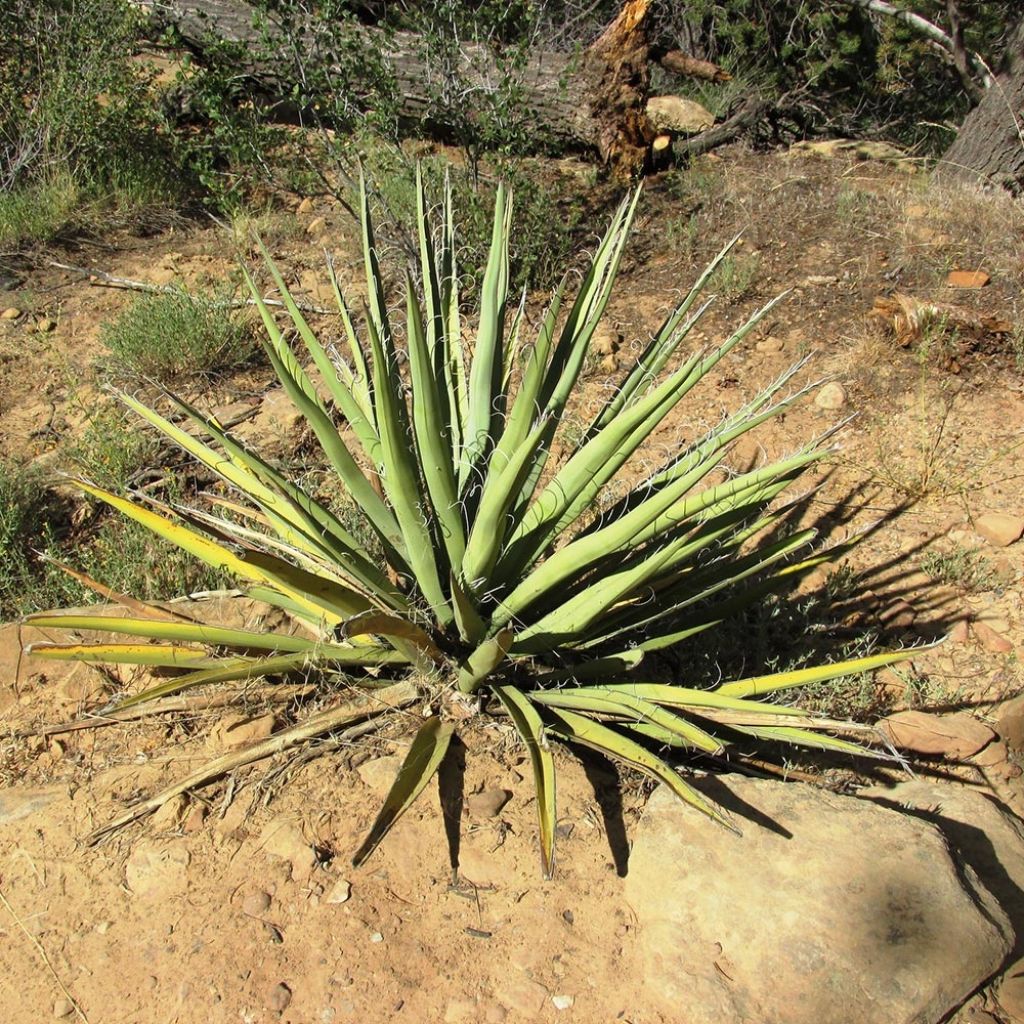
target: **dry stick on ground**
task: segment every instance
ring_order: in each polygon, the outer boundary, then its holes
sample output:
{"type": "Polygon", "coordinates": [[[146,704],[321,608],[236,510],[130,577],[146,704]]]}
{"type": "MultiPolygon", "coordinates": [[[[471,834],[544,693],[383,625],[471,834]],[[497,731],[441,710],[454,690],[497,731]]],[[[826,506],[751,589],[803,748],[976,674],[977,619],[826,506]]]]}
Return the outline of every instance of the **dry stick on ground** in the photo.
{"type": "Polygon", "coordinates": [[[37,952],[76,1014],[84,1024],[89,1024],[88,1018],[57,973],[38,939],[30,933],[4,894],[0,890],[0,900],[20,929],[34,946],[37,952]]]}
{"type": "Polygon", "coordinates": [[[319,713],[308,720],[239,752],[219,757],[152,797],[134,806],[85,838],[86,845],[94,845],[118,829],[155,811],[168,801],[236,769],[277,754],[362,719],[366,720],[345,730],[340,739],[350,740],[377,729],[381,715],[413,704],[419,697],[418,688],[409,681],[366,693],[375,701],[374,705],[357,707],[348,704],[319,713]]]}
{"type": "Polygon", "coordinates": [[[282,685],[254,690],[247,689],[192,698],[171,698],[161,701],[108,712],[96,712],[81,718],[35,730],[26,730],[15,734],[15,738],[46,737],[70,732],[102,727],[128,721],[133,721],[156,715],[173,713],[188,714],[234,705],[247,699],[269,703],[283,703],[311,696],[317,690],[314,684],[282,685]]]}
{"type": "MultiPolygon", "coordinates": [[[[117,277],[99,269],[67,264],[52,260],[47,260],[47,265],[88,276],[92,285],[139,291],[154,294],[181,294],[181,289],[168,285],[158,285],[131,279],[117,277]]],[[[244,300],[217,300],[212,304],[228,308],[244,308],[256,305],[256,301],[252,298],[244,300]]],[[[296,304],[301,311],[323,315],[331,315],[334,310],[298,301],[296,304]]],[[[273,307],[284,308],[285,304],[281,300],[263,299],[264,304],[273,307]]]]}
{"type": "Polygon", "coordinates": [[[772,105],[761,96],[754,95],[747,98],[736,112],[725,121],[695,136],[676,139],[673,145],[673,153],[677,159],[692,157],[702,154],[731,141],[762,118],[772,105]]]}

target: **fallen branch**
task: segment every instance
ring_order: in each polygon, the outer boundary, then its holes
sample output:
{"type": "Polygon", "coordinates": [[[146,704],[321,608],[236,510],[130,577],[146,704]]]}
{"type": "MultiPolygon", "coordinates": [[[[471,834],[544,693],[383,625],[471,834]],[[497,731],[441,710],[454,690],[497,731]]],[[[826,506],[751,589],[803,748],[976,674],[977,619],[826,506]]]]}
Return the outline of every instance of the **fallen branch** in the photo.
{"type": "Polygon", "coordinates": [[[711,62],[693,57],[679,50],[671,50],[658,57],[657,61],[661,67],[670,72],[685,77],[691,77],[714,82],[724,82],[732,80],[732,75],[711,62]]]}
{"type": "Polygon", "coordinates": [[[922,340],[928,328],[934,326],[942,330],[955,331],[961,340],[965,338],[978,342],[992,336],[1004,336],[1013,332],[1013,324],[1004,318],[979,314],[957,305],[918,299],[904,293],[896,292],[889,296],[877,296],[869,315],[880,322],[892,333],[897,344],[904,348],[922,340]]]}
{"type": "MultiPolygon", "coordinates": [[[[182,294],[182,289],[169,285],[158,285],[131,279],[117,277],[99,269],[71,265],[48,259],[48,265],[87,276],[90,280],[90,285],[138,291],[154,294],[182,294]]],[[[213,305],[228,308],[243,308],[256,305],[256,301],[252,298],[244,300],[214,300],[213,305]]],[[[296,304],[301,311],[323,315],[331,315],[334,310],[297,301],[296,304]]],[[[272,307],[285,308],[285,303],[279,300],[263,299],[264,304],[272,307]]]]}
{"type": "Polygon", "coordinates": [[[695,136],[679,138],[673,143],[673,149],[676,159],[689,158],[709,151],[719,146],[732,141],[760,120],[771,107],[771,103],[763,98],[755,95],[747,98],[739,109],[725,121],[695,136]]]}
{"type": "Polygon", "coordinates": [[[47,737],[78,731],[93,729],[168,713],[189,714],[234,705],[248,699],[268,703],[284,703],[305,698],[312,695],[317,688],[314,684],[283,685],[257,690],[248,689],[191,698],[170,698],[160,701],[105,713],[99,712],[81,718],[35,730],[29,730],[17,733],[15,738],[47,737]]]}
{"type": "Polygon", "coordinates": [[[168,801],[191,790],[195,789],[239,768],[272,756],[334,731],[351,723],[360,722],[345,731],[340,739],[347,741],[377,729],[382,715],[414,703],[419,698],[418,690],[412,683],[402,682],[371,693],[376,705],[354,707],[350,704],[327,710],[302,723],[255,744],[244,750],[219,757],[152,797],[137,804],[85,838],[86,845],[94,845],[118,829],[155,811],[168,801]]]}

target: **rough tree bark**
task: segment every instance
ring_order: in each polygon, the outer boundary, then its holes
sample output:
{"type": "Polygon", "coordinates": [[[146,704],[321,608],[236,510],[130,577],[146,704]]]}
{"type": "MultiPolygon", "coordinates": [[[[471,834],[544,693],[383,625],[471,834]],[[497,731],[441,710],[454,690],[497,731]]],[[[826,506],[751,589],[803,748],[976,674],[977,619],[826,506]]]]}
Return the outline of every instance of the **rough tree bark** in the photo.
{"type": "Polygon", "coordinates": [[[968,114],[953,144],[945,154],[939,169],[941,177],[948,180],[964,180],[1003,187],[1016,194],[1024,194],[1024,18],[1015,29],[1008,46],[1002,70],[979,104],[968,114]]]}
{"type": "MultiPolygon", "coordinates": [[[[643,29],[650,0],[626,0],[617,18],[588,50],[579,56],[548,52],[535,52],[513,75],[516,93],[528,111],[537,139],[549,139],[566,149],[592,152],[620,173],[633,173],[642,167],[654,135],[645,113],[649,76],[649,44],[643,29]]],[[[280,60],[262,56],[272,50],[276,35],[284,45],[287,35],[273,20],[263,29],[254,28],[253,8],[242,0],[130,0],[147,15],[153,34],[172,26],[181,40],[201,61],[213,38],[246,45],[250,57],[238,71],[254,78],[268,95],[281,88],[280,60]]],[[[419,36],[406,32],[385,32],[363,26],[352,26],[368,42],[378,47],[394,78],[402,122],[421,124],[441,116],[431,98],[431,85],[438,73],[419,36]]],[[[488,47],[470,43],[459,47],[457,77],[465,92],[465,107],[471,109],[474,91],[488,92],[508,74],[488,47]]]]}

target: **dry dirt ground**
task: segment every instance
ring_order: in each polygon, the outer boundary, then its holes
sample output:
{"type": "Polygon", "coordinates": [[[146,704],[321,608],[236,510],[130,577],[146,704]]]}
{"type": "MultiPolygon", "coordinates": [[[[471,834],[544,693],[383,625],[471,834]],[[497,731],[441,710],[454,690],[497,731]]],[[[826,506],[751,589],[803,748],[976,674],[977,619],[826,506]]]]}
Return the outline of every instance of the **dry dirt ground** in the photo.
{"type": "MultiPolygon", "coordinates": [[[[246,769],[91,847],[83,838],[135,799],[151,794],[234,741],[222,710],[41,738],[38,728],[73,716],[101,683],[88,669],[57,671],[19,657],[23,630],[12,624],[0,638],[0,1006],[9,1024],[56,1018],[135,1024],[186,1022],[657,1021],[635,966],[636,920],[621,894],[631,828],[642,811],[645,787],[561,753],[558,871],[551,882],[540,879],[529,762],[498,721],[465,733],[464,805],[455,823],[434,791],[420,800],[363,869],[349,865],[393,773],[410,711],[368,744],[246,769]]],[[[789,298],[711,377],[651,444],[667,448],[746,400],[797,358],[811,357],[800,379],[833,376],[843,388],[840,408],[823,408],[810,399],[733,454],[736,466],[781,453],[856,412],[801,512],[833,543],[871,527],[835,577],[812,577],[822,641],[840,650],[873,629],[888,643],[955,637],[915,660],[912,672],[885,673],[861,686],[853,714],[904,707],[963,708],[994,724],[1002,702],[1021,691],[1023,541],[998,549],[974,533],[975,520],[988,511],[1023,515],[1024,431],[1024,208],[1001,198],[940,191],[912,166],[792,154],[756,155],[735,148],[705,160],[689,175],[651,181],[611,312],[606,347],[621,365],[726,238],[744,234],[698,342],[714,340],[770,296],[792,288],[789,298]],[[1008,322],[1001,334],[958,327],[948,315],[903,348],[868,314],[876,297],[896,292],[1008,322]],[[987,567],[983,584],[966,587],[942,558],[977,548],[987,567]],[[992,283],[969,291],[945,285],[954,269],[986,271],[992,283]]],[[[28,310],[21,320],[0,322],[0,448],[9,456],[56,464],[96,392],[99,325],[134,297],[50,266],[41,256],[21,289],[0,299],[28,310]]],[[[235,267],[231,239],[214,224],[186,223],[151,238],[118,238],[52,251],[50,258],[155,283],[218,280],[235,267]]],[[[345,281],[357,275],[342,212],[324,203],[279,216],[270,245],[310,299],[320,302],[322,246],[340,243],[345,281]]],[[[994,772],[953,765],[1020,812],[1024,797],[1012,752],[994,772]]],[[[253,374],[212,388],[207,404],[260,403],[271,381],[253,374]]],[[[598,400],[613,368],[606,358],[589,369],[587,400],[598,400]]],[[[263,429],[287,433],[294,424],[266,415],[263,429]]],[[[743,649],[731,652],[733,668],[743,668],[743,649]]],[[[254,699],[248,718],[267,711],[254,699]]]]}

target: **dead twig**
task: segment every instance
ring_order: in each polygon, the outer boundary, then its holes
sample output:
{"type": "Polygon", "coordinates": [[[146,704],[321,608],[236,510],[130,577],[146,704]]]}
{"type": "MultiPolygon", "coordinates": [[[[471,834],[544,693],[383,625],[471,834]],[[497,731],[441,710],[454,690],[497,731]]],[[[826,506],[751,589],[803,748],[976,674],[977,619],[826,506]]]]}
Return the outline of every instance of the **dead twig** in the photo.
{"type": "MultiPolygon", "coordinates": [[[[47,260],[48,265],[61,269],[88,276],[91,285],[138,291],[153,294],[180,294],[181,289],[168,285],[157,285],[132,279],[117,277],[99,269],[67,264],[52,260],[47,260]]],[[[244,308],[256,305],[256,301],[252,298],[243,300],[215,300],[213,304],[227,308],[244,308]]],[[[296,300],[296,306],[304,312],[322,315],[329,315],[336,311],[296,300]]],[[[264,304],[272,307],[285,308],[285,303],[279,300],[263,299],[264,304]]]]}
{"type": "Polygon", "coordinates": [[[88,1018],[57,973],[38,939],[30,933],[4,894],[0,890],[0,900],[17,925],[33,945],[51,975],[83,1024],[89,1024],[88,1018]]]}
{"type": "Polygon", "coordinates": [[[305,698],[313,694],[317,688],[314,684],[284,685],[256,690],[242,690],[199,697],[183,698],[171,698],[160,701],[105,713],[100,712],[78,719],[16,734],[16,738],[45,737],[76,731],[91,729],[168,713],[189,714],[233,705],[247,699],[260,700],[270,703],[282,703],[305,698]]]}
{"type": "Polygon", "coordinates": [[[351,739],[378,728],[380,715],[412,704],[419,698],[418,690],[412,683],[404,682],[372,692],[376,704],[357,706],[348,704],[321,712],[305,722],[279,733],[244,750],[217,758],[156,795],[134,806],[86,837],[86,845],[94,845],[118,829],[155,811],[168,801],[234,770],[279,753],[352,723],[357,723],[343,733],[341,739],[351,739]]]}

